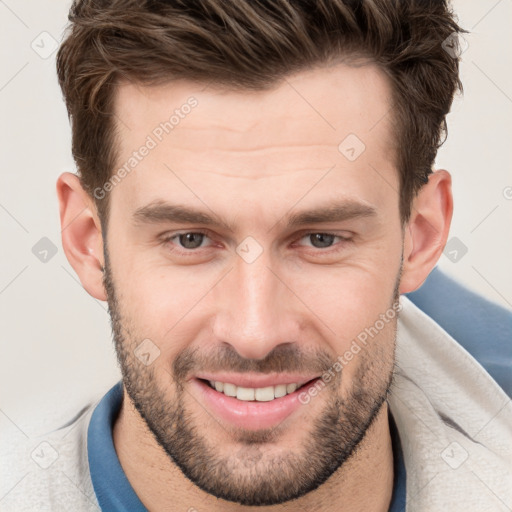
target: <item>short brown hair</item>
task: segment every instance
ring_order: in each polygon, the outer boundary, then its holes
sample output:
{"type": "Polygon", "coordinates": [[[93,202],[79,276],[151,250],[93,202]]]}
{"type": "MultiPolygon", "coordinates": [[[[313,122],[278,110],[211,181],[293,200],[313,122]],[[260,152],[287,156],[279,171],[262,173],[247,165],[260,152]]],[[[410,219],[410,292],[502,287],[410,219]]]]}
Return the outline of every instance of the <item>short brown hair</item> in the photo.
{"type": "MultiPolygon", "coordinates": [[[[117,84],[124,79],[147,85],[161,84],[177,79],[216,84],[236,89],[265,90],[291,73],[336,61],[343,57],[362,57],[378,65],[389,77],[393,93],[391,118],[396,146],[396,164],[400,179],[400,212],[403,222],[409,218],[412,199],[431,173],[437,150],[447,136],[446,119],[456,90],[462,91],[457,54],[446,51],[444,42],[451,37],[456,46],[458,34],[465,31],[459,27],[446,1],[437,0],[88,0],[74,0],[69,15],[70,29],[57,54],[57,71],[72,126],[72,151],[83,187],[94,198],[93,191],[108,181],[117,162],[116,122],[113,113],[113,100],[117,84]]],[[[95,202],[105,228],[108,215],[108,196],[95,202]]]]}

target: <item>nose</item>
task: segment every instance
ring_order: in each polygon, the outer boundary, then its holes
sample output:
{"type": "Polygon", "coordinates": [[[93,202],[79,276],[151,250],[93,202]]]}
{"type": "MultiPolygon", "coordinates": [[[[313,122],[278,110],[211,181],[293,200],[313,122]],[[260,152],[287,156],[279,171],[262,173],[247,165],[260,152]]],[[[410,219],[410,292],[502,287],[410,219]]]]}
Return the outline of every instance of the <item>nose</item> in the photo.
{"type": "Polygon", "coordinates": [[[214,333],[216,341],[230,344],[243,358],[254,359],[263,359],[276,347],[283,344],[296,342],[299,338],[300,324],[300,303],[294,295],[285,279],[278,274],[281,274],[265,250],[256,260],[250,263],[235,255],[233,268],[222,282],[217,291],[217,301],[214,325],[214,333]]]}

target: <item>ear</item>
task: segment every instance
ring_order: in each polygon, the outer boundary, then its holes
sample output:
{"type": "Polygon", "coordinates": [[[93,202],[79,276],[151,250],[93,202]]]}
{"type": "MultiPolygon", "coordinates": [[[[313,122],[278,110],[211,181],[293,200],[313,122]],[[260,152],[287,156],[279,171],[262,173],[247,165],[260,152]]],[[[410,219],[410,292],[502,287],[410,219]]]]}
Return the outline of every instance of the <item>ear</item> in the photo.
{"type": "Polygon", "coordinates": [[[441,255],[447,241],[453,210],[453,201],[451,189],[451,175],[445,170],[438,170],[430,175],[428,183],[423,186],[413,201],[409,221],[405,227],[404,240],[404,257],[402,275],[400,283],[400,293],[406,293],[411,292],[419,288],[434,267],[441,255]]]}
{"type": "Polygon", "coordinates": [[[106,301],[107,299],[103,284],[103,240],[100,222],[94,202],[83,188],[78,177],[74,174],[66,172],[57,179],[57,193],[59,201],[62,241],[64,251],[69,262],[77,274],[85,290],[92,296],[99,300],[106,301]]]}

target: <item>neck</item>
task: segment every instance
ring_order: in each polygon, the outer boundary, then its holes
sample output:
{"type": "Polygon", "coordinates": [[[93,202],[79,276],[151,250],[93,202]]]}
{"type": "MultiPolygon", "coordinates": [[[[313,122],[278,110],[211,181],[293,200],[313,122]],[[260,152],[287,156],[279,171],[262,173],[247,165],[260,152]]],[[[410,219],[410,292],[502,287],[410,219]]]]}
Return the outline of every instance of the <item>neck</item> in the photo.
{"type": "Polygon", "coordinates": [[[388,419],[388,409],[386,401],[354,454],[320,487],[300,498],[283,504],[269,507],[248,507],[218,499],[200,489],[187,479],[156,441],[124,390],[123,403],[113,429],[113,438],[116,451],[127,478],[141,501],[149,511],[194,510],[207,510],[213,512],[257,511],[290,512],[307,510],[313,512],[360,512],[384,512],[388,510],[393,488],[393,458],[388,419]]]}

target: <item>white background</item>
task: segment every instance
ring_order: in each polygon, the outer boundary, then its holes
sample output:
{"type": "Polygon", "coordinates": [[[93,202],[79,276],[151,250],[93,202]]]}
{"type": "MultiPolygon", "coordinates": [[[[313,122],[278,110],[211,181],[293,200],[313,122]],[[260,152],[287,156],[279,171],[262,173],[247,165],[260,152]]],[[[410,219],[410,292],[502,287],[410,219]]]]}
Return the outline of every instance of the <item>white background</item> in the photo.
{"type": "MultiPolygon", "coordinates": [[[[30,436],[35,426],[27,417],[27,409],[32,417],[42,416],[43,425],[49,428],[78,411],[88,398],[102,396],[120,377],[115,358],[106,304],[95,300],[84,291],[62,250],[55,182],[60,173],[75,170],[70,148],[70,130],[55,71],[55,52],[43,59],[31,48],[45,39],[45,50],[51,49],[50,35],[60,41],[66,22],[70,0],[0,0],[1,70],[0,87],[1,125],[1,160],[0,213],[2,260],[0,278],[0,299],[2,347],[0,361],[0,429],[21,429],[30,436]],[[58,253],[46,263],[38,261],[31,249],[43,236],[49,238],[57,247],[58,253]]],[[[512,42],[511,38],[512,0],[477,1],[459,0],[453,4],[461,25],[472,32],[464,37],[469,45],[463,56],[461,74],[465,92],[463,98],[456,98],[448,119],[449,135],[437,158],[436,167],[448,169],[453,177],[455,208],[451,237],[457,237],[469,250],[456,264],[443,255],[438,266],[467,286],[504,307],[512,308],[512,246],[511,225],[512,203],[512,117],[512,42]]]]}

